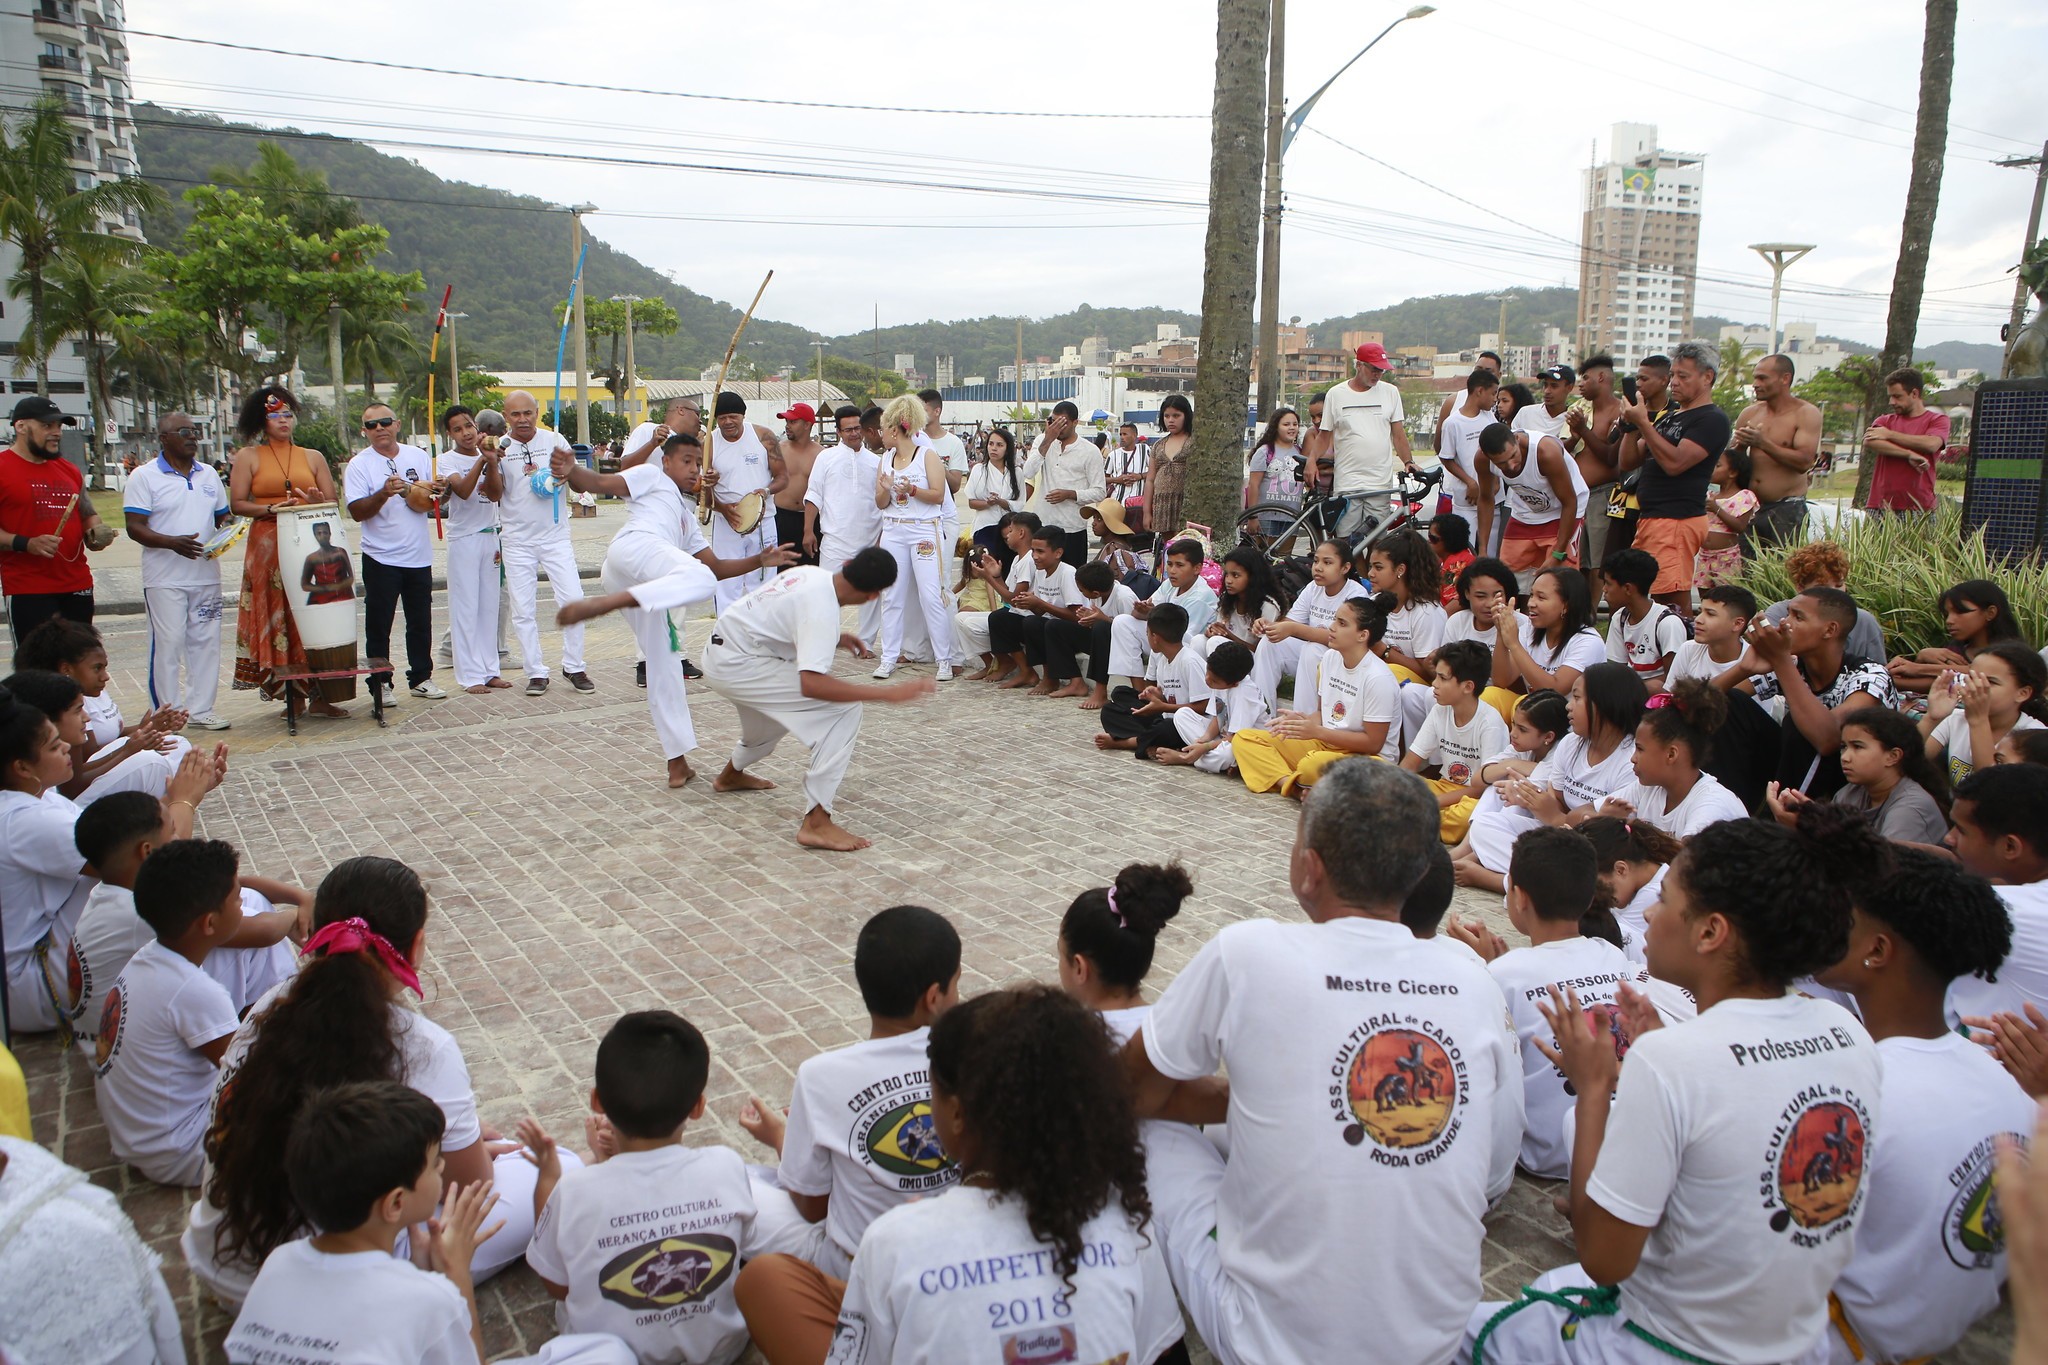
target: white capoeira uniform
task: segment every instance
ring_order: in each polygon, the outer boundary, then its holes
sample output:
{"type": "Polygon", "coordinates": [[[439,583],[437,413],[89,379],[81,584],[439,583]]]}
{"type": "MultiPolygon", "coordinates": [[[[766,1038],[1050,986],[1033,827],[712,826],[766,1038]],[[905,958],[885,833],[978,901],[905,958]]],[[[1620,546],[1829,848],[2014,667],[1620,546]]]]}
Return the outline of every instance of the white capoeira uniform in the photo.
{"type": "MultiPolygon", "coordinates": [[[[469,496],[452,498],[447,517],[449,625],[453,670],[458,686],[481,686],[500,673],[496,642],[501,631],[498,504],[483,495],[481,476],[469,496]]],[[[483,457],[453,452],[444,457],[450,479],[468,474],[483,457]]]]}
{"type": "MultiPolygon", "coordinates": [[[[538,494],[532,487],[532,474],[547,470],[554,449],[573,450],[559,434],[541,428],[526,443],[508,437],[501,466],[504,488],[499,504],[500,553],[526,676],[531,679],[548,677],[536,616],[538,576],[545,572],[557,605],[584,597],[570,535],[570,521],[564,510],[568,494],[559,488],[552,496],[538,494]]],[[[583,644],[584,626],[577,624],[562,628],[562,668],[569,673],[584,672],[583,644]]]]}
{"type": "Polygon", "coordinates": [[[711,600],[719,583],[712,570],[694,556],[709,548],[692,509],[658,460],[630,468],[622,473],[630,491],[627,519],[610,544],[600,577],[605,592],[630,592],[637,605],[623,610],[638,644],[650,662],[646,690],[650,712],[666,759],[681,757],[697,747],[680,660],[682,639],[672,627],[668,611],[711,600]]]}
{"type": "MultiPolygon", "coordinates": [[[[839,444],[825,448],[817,458],[804,500],[818,507],[819,566],[836,573],[859,550],[877,544],[880,533],[880,510],[875,504],[875,489],[881,456],[862,447],[839,444]]],[[[857,632],[864,641],[873,642],[879,638],[882,620],[882,599],[878,597],[859,606],[857,632]]]]}
{"type": "MultiPolygon", "coordinates": [[[[1133,614],[1116,616],[1111,622],[1111,644],[1108,670],[1111,676],[1147,677],[1151,654],[1146,621],[1133,614]]],[[[1177,592],[1170,581],[1162,581],[1147,600],[1153,605],[1178,604],[1188,612],[1188,624],[1184,642],[1195,645],[1215,618],[1217,603],[1216,593],[1198,576],[1187,592],[1177,592]]],[[[1197,643],[1197,651],[1206,659],[1206,651],[1197,643]]]]}
{"type": "Polygon", "coordinates": [[[810,805],[830,812],[851,759],[861,722],[862,706],[856,702],[827,702],[802,695],[800,673],[830,674],[840,632],[840,610],[833,572],[817,565],[789,568],[718,615],[705,655],[706,682],[737,708],[741,737],[730,758],[733,768],[744,771],[773,753],[784,734],[792,734],[811,749],[811,762],[802,785],[810,805]]]}
{"type": "Polygon", "coordinates": [[[954,645],[950,607],[943,589],[944,562],[940,541],[943,504],[918,500],[914,491],[927,488],[925,448],[918,446],[908,467],[895,470],[892,456],[886,457],[876,479],[884,474],[905,479],[913,490],[906,503],[881,508],[881,544],[897,561],[898,578],[886,593],[880,660],[885,665],[894,665],[901,657],[904,649],[905,619],[915,598],[937,662],[949,663],[954,645]]]}
{"type": "MultiPolygon", "coordinates": [[[[148,751],[134,750],[98,775],[75,799],[80,808],[112,794],[136,790],[162,799],[169,782],[193,746],[183,735],[166,735],[161,749],[148,751]]],[[[119,705],[105,689],[98,695],[82,698],[89,731],[97,745],[94,758],[111,756],[129,747],[129,740],[120,734],[125,721],[119,705]]]]}
{"type": "MultiPolygon", "coordinates": [[[[146,547],[141,550],[143,596],[150,629],[149,689],[152,705],[180,707],[193,717],[211,717],[217,696],[220,670],[220,634],[223,605],[219,559],[201,555],[189,559],[169,549],[146,547]]],[[[150,529],[169,536],[191,535],[205,542],[229,510],[228,497],[217,472],[196,461],[189,474],[180,473],[161,455],[129,476],[123,495],[124,513],[144,516],[150,529]]]]}
{"type": "MultiPolygon", "coordinates": [[[[1261,638],[1255,650],[1253,679],[1270,708],[1279,711],[1278,686],[1282,677],[1291,674],[1295,681],[1292,709],[1310,714],[1320,714],[1320,700],[1317,690],[1318,666],[1326,645],[1299,638],[1275,639],[1261,638]]],[[[1331,596],[1316,581],[1309,582],[1288,612],[1286,619],[1312,628],[1327,630],[1343,601],[1371,594],[1358,580],[1347,578],[1340,592],[1331,596]]]]}
{"type": "MultiPolygon", "coordinates": [[[[750,492],[763,492],[763,516],[754,531],[742,534],[715,512],[711,518],[709,547],[721,559],[742,559],[754,556],[774,545],[776,523],[765,492],[771,480],[768,464],[768,453],[751,423],[744,423],[741,439],[729,442],[715,426],[710,430],[710,460],[719,477],[712,491],[716,504],[731,505],[750,492]]],[[[716,583],[717,610],[723,611],[751,590],[766,583],[776,572],[772,569],[762,569],[716,583]]]]}

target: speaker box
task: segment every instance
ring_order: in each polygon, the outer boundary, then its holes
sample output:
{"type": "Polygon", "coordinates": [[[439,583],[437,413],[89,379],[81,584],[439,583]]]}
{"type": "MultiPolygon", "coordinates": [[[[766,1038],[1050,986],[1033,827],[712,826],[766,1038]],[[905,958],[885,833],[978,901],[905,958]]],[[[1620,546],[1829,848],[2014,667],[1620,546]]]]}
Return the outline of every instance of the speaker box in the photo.
{"type": "Polygon", "coordinates": [[[2039,557],[2048,525],[2048,379],[1986,381],[1976,390],[1963,507],[1964,531],[1982,530],[1988,551],[2018,557],[2039,557]]]}

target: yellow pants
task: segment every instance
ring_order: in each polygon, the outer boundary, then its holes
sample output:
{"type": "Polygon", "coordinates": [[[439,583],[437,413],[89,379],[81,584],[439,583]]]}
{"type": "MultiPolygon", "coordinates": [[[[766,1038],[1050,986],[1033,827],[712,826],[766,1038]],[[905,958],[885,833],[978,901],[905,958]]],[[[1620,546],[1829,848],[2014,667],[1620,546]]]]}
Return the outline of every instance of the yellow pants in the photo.
{"type": "Polygon", "coordinates": [[[1429,680],[1423,678],[1413,671],[1405,666],[1397,664],[1390,664],[1389,668],[1398,682],[1410,682],[1425,686],[1429,686],[1429,680]]]}
{"type": "Polygon", "coordinates": [[[1494,707],[1499,713],[1505,723],[1512,724],[1515,709],[1522,699],[1522,695],[1505,688],[1489,685],[1480,694],[1481,701],[1494,707]]]}
{"type": "Polygon", "coordinates": [[[1312,787],[1326,768],[1346,758],[1360,756],[1319,741],[1285,738],[1264,730],[1239,730],[1232,738],[1232,749],[1241,776],[1248,788],[1256,793],[1277,789],[1289,794],[1297,787],[1312,787]]]}
{"type": "MultiPolygon", "coordinates": [[[[1442,808],[1440,816],[1440,838],[1445,845],[1455,845],[1463,840],[1478,800],[1469,796],[1453,804],[1442,808]]],[[[1438,795],[1465,789],[1466,784],[1456,783],[1446,779],[1425,779],[1433,792],[1438,795]]]]}

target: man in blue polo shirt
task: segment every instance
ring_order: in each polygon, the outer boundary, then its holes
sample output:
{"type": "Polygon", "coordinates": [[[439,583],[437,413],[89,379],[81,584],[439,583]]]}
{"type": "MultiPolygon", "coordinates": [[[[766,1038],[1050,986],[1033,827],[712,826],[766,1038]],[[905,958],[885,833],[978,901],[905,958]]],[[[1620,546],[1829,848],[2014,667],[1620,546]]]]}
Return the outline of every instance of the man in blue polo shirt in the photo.
{"type": "Polygon", "coordinates": [[[199,431],[192,416],[172,411],[158,423],[159,457],[137,468],[124,487],[126,534],[141,546],[142,582],[151,635],[150,691],[152,706],[174,706],[189,713],[191,724],[207,730],[227,730],[230,723],[213,712],[219,684],[222,592],[218,560],[207,556],[203,547],[218,525],[230,518],[229,500],[216,470],[195,460],[199,431]]]}

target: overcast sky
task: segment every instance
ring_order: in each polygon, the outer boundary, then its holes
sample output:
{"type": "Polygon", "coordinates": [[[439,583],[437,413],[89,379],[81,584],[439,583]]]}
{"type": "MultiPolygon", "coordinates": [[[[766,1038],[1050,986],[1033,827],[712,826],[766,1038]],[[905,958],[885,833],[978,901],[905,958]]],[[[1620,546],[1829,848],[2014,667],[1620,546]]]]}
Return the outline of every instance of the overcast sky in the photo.
{"type": "MultiPolygon", "coordinates": [[[[1019,6],[789,0],[765,6],[621,0],[600,8],[506,0],[482,6],[358,0],[344,11],[286,5],[251,26],[247,6],[222,0],[130,0],[132,27],[267,47],[257,54],[135,35],[131,51],[137,94],[178,107],[359,137],[456,179],[599,205],[591,231],[696,290],[743,305],[767,268],[777,275],[760,314],[832,333],[932,318],[1063,312],[1078,304],[1199,308],[1215,30],[1212,4],[1050,0],[1019,6]],[[619,87],[934,110],[1195,115],[1171,119],[1003,117],[810,109],[618,93],[619,87]],[[469,69],[511,79],[450,79],[291,57],[292,51],[469,69]],[[772,176],[549,159],[563,155],[770,169],[772,176]],[[833,175],[922,185],[837,182],[833,175]]],[[[1783,319],[1880,342],[1908,171],[1924,13],[1904,0],[1845,7],[1757,0],[1647,8],[1606,0],[1558,0],[1536,9],[1499,0],[1439,0],[1438,13],[1400,26],[1326,95],[1289,154],[1282,312],[1315,321],[1426,294],[1577,283],[1579,172],[1616,120],[1656,123],[1662,146],[1707,154],[1699,311],[1763,320],[1769,272],[1745,244],[1776,240],[1820,245],[1789,277],[1783,319]],[[1644,28],[1647,13],[1690,29],[1644,28]]],[[[2025,224],[2031,173],[1989,165],[1996,157],[2036,153],[2048,131],[2048,7],[2037,0],[1969,0],[1959,29],[1949,151],[1920,340],[1996,341],[2025,224]]],[[[1297,104],[1402,9],[1393,4],[1289,0],[1286,87],[1297,104]]]]}

